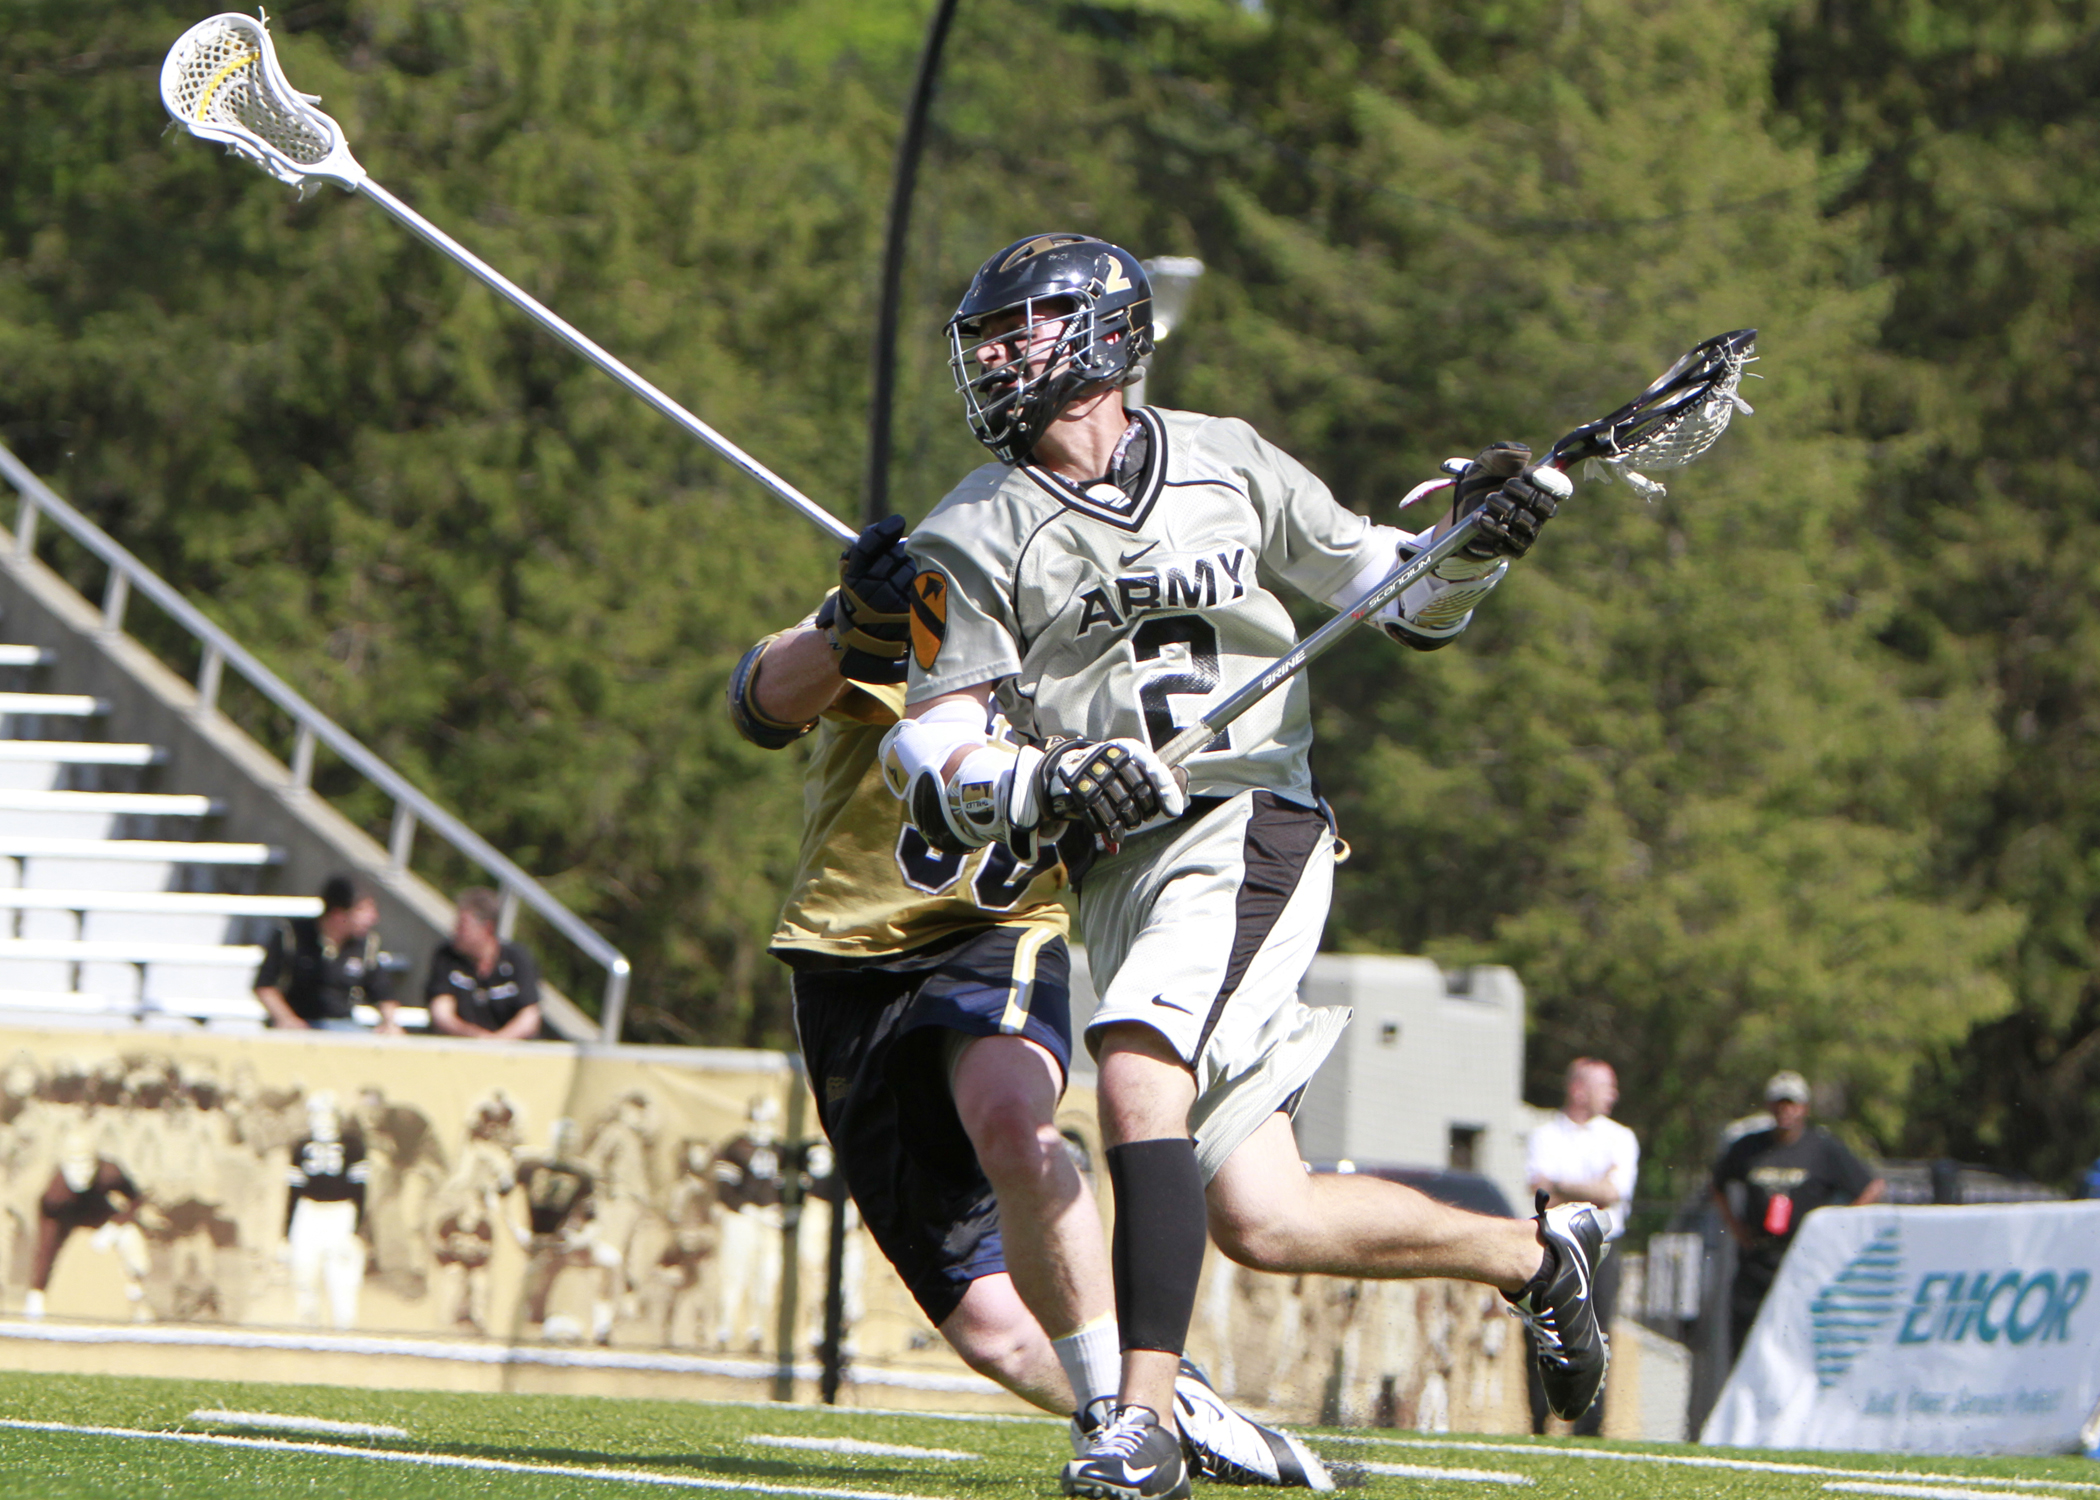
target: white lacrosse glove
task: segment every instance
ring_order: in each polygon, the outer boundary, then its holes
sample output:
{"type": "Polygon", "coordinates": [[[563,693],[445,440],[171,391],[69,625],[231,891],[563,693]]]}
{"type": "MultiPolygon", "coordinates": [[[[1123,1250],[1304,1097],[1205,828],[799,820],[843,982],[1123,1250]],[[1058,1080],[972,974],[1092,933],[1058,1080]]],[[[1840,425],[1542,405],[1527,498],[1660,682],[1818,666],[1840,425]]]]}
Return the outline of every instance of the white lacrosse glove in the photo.
{"type": "Polygon", "coordinates": [[[974,704],[942,703],[920,718],[900,722],[886,734],[879,751],[886,784],[905,804],[906,818],[936,851],[950,854],[975,850],[993,842],[1006,843],[1025,864],[1038,857],[1040,837],[1057,831],[1047,825],[1039,793],[1043,751],[986,735],[1003,733],[974,704]],[[945,769],[960,751],[963,757],[950,774],[945,769]]]}

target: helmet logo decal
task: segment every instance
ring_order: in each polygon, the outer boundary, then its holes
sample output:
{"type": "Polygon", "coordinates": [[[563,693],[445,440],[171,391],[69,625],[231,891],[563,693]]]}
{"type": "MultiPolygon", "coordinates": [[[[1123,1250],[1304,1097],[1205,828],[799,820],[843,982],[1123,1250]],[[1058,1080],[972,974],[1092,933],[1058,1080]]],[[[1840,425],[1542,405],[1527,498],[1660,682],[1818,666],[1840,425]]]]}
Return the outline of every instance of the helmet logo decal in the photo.
{"type": "Polygon", "coordinates": [[[1103,288],[1105,294],[1129,290],[1132,284],[1120,263],[1113,257],[1103,257],[1109,261],[1108,275],[1103,288]]]}
{"type": "Polygon", "coordinates": [[[940,572],[928,569],[920,572],[911,586],[911,639],[914,658],[922,672],[931,670],[945,638],[949,582],[940,572]]]}
{"type": "Polygon", "coordinates": [[[1002,273],[1035,256],[1060,246],[1080,242],[1081,237],[1065,235],[1045,235],[1034,238],[1015,248],[997,268],[1002,273]]]}

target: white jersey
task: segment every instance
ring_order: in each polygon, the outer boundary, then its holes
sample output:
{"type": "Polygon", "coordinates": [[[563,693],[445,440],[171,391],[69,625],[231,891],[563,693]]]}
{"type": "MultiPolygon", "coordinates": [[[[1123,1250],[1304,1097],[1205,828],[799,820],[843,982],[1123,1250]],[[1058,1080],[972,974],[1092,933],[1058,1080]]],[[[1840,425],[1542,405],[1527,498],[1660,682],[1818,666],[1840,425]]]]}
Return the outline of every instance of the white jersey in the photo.
{"type": "Polygon", "coordinates": [[[1607,1179],[1619,1195],[1617,1204],[1598,1210],[1608,1240],[1617,1240],[1626,1230],[1638,1175],[1639,1144],[1632,1130],[1606,1116],[1593,1116],[1580,1124],[1559,1111],[1532,1131],[1527,1138],[1526,1173],[1532,1183],[1589,1183],[1607,1179]]]}
{"type": "MultiPolygon", "coordinates": [[[[1322,603],[1360,596],[1367,583],[1390,572],[1409,533],[1373,524],[1341,506],[1318,478],[1240,421],[1145,407],[1134,414],[1150,436],[1150,455],[1134,495],[1102,481],[1083,488],[1037,466],[986,465],[969,475],[912,533],[907,543],[922,572],[914,588],[913,654],[907,698],[911,704],[985,683],[998,683],[1000,708],[1016,728],[1030,737],[1134,738],[1161,748],[1208,706],[1251,680],[1296,642],[1294,623],[1273,588],[1281,582],[1322,603]]],[[[1263,788],[1308,805],[1315,800],[1308,758],[1312,738],[1306,681],[1302,673],[1239,718],[1224,737],[1188,762],[1191,793],[1222,796],[1263,788]]]]}

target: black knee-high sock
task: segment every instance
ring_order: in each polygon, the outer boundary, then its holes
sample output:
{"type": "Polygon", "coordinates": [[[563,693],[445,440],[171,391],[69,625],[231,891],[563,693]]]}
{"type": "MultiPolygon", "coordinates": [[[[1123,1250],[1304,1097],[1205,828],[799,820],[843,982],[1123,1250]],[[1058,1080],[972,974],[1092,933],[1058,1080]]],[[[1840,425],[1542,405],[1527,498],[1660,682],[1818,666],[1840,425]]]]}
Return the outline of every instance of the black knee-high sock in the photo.
{"type": "Polygon", "coordinates": [[[1168,1137],[1110,1147],[1106,1153],[1116,1211],[1112,1245],[1112,1270],[1122,1348],[1182,1353],[1192,1317],[1207,1235],[1203,1184],[1192,1140],[1168,1137]]]}

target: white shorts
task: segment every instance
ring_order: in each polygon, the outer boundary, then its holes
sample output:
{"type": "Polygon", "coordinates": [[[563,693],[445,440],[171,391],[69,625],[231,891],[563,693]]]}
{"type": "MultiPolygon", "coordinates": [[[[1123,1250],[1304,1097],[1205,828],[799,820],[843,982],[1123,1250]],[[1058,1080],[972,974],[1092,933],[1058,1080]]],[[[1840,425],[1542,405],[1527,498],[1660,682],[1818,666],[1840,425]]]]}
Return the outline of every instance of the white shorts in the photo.
{"type": "Polygon", "coordinates": [[[1348,1007],[1306,1007],[1299,998],[1299,985],[1316,952],[1331,898],[1336,842],[1323,816],[1264,791],[1241,793],[1202,816],[1138,837],[1088,871],[1081,883],[1078,914],[1101,1004],[1087,1027],[1087,1045],[1097,1051],[1103,1027],[1136,1022],[1157,1031],[1195,1073],[1198,1095],[1188,1120],[1205,1182],[1215,1175],[1236,1148],[1276,1110],[1289,1107],[1324,1059],[1352,1015],[1348,1007]]]}

